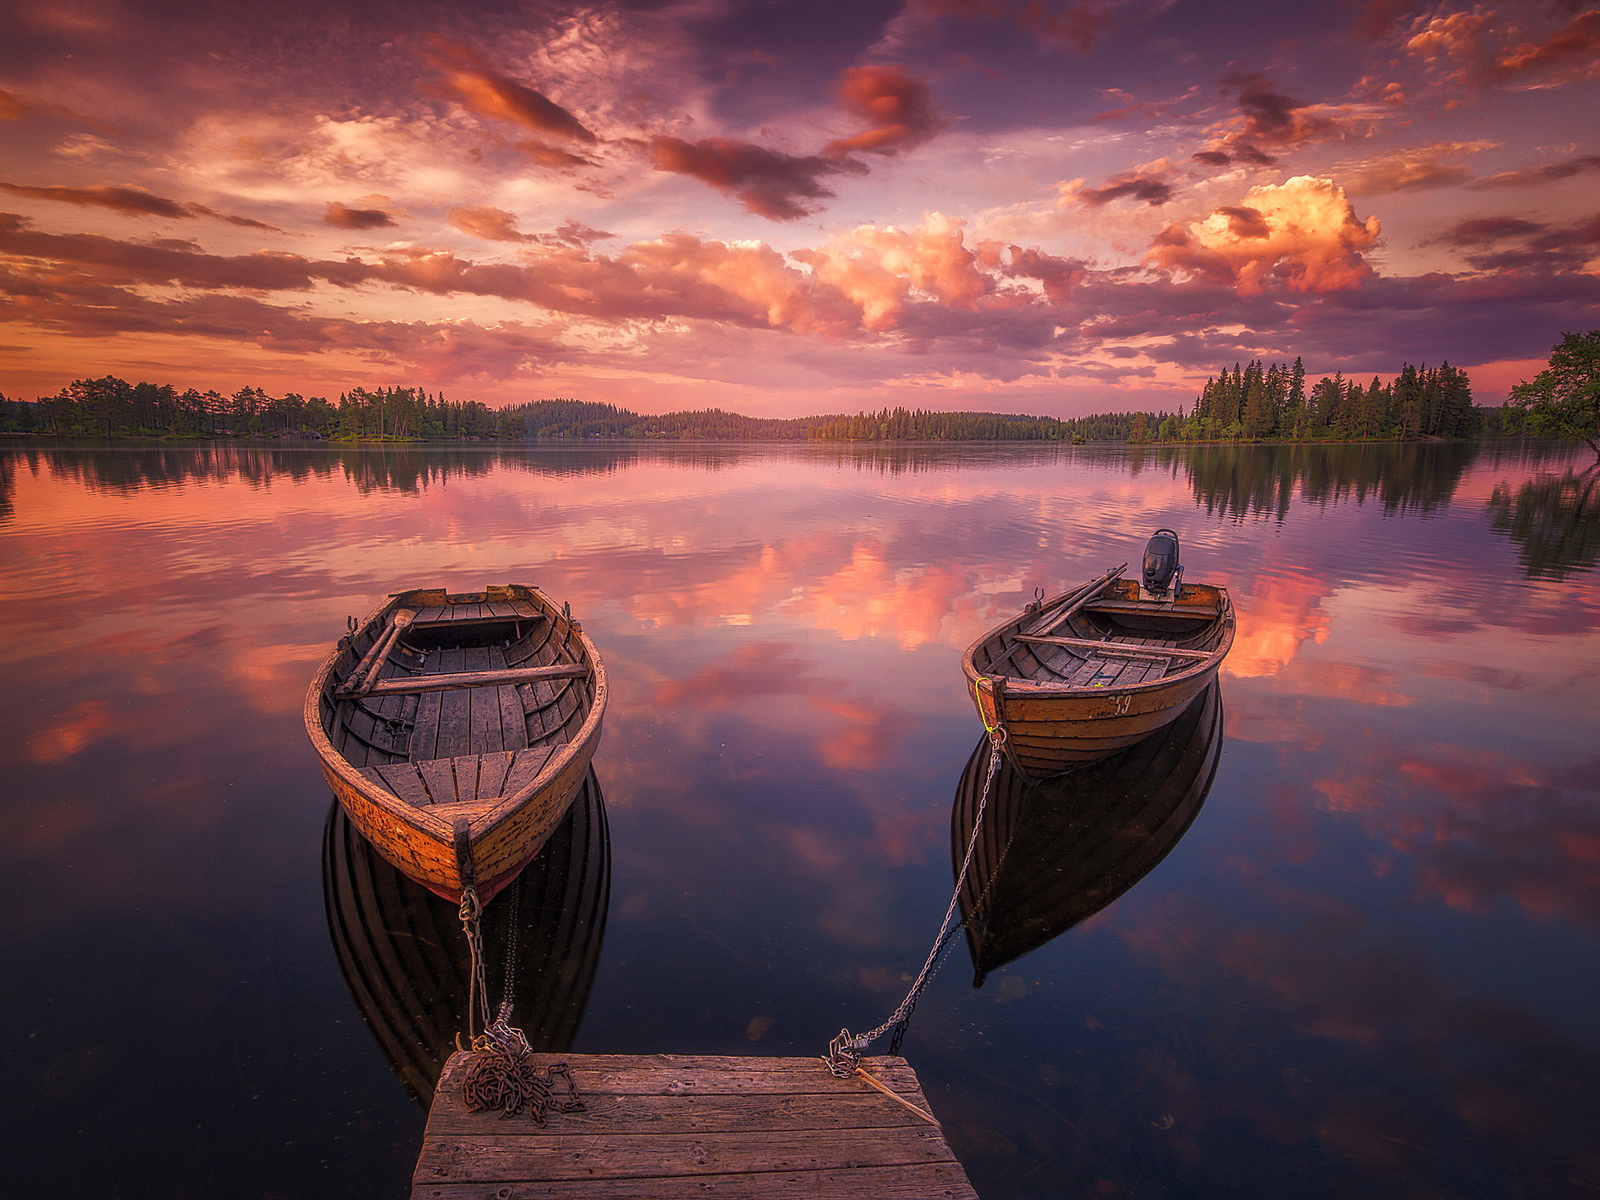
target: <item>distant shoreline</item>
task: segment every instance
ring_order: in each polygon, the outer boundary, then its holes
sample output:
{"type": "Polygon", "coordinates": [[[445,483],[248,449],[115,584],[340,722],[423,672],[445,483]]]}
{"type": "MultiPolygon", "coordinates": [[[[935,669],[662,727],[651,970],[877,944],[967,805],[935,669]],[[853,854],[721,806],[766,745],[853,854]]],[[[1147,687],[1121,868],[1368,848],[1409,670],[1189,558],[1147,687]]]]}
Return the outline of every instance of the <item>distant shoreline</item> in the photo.
{"type": "Polygon", "coordinates": [[[853,439],[612,437],[606,436],[519,438],[474,437],[441,439],[415,438],[328,438],[312,435],[280,436],[217,434],[183,434],[175,437],[145,434],[51,435],[28,431],[0,431],[0,439],[16,443],[99,445],[110,443],[153,446],[244,445],[267,448],[383,449],[388,448],[517,448],[625,446],[750,445],[836,447],[935,446],[979,446],[986,445],[1148,449],[1211,446],[1289,446],[1462,444],[1522,440],[1535,436],[1525,433],[1480,434],[1454,438],[1436,436],[1352,439],[1218,439],[1127,441],[1113,439],[1076,441],[1032,438],[853,439]]]}

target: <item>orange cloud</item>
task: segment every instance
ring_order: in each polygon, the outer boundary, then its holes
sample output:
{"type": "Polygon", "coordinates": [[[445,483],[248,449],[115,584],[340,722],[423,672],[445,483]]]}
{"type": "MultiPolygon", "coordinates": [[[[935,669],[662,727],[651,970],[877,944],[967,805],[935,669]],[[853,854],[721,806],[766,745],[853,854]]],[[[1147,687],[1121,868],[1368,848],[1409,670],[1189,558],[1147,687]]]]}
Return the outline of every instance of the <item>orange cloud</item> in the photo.
{"type": "Polygon", "coordinates": [[[251,219],[218,212],[204,205],[180,202],[137,189],[106,186],[94,186],[78,188],[55,186],[42,187],[0,183],[0,190],[21,197],[103,208],[126,215],[184,219],[211,217],[239,226],[281,232],[271,225],[251,219]]]}
{"type": "Polygon", "coordinates": [[[1476,7],[1470,11],[1438,12],[1417,18],[1403,47],[1408,53],[1434,68],[1442,81],[1470,87],[1505,86],[1524,88],[1548,87],[1600,76],[1600,9],[1581,12],[1563,25],[1555,26],[1522,12],[1476,7]]]}
{"type": "Polygon", "coordinates": [[[431,60],[442,72],[445,92],[471,110],[481,115],[519,125],[533,132],[569,141],[593,144],[599,139],[570,112],[539,92],[489,68],[472,48],[439,40],[431,60]]]}
{"type": "Polygon", "coordinates": [[[1433,189],[1458,184],[1471,179],[1472,171],[1456,159],[1492,148],[1490,142],[1435,143],[1398,152],[1358,164],[1345,179],[1346,184],[1354,193],[1370,195],[1433,189]]]}
{"type": "Polygon", "coordinates": [[[929,89],[924,81],[908,77],[897,66],[865,65],[846,70],[838,86],[837,95],[845,107],[868,123],[869,128],[855,135],[829,143],[825,152],[834,156],[858,152],[892,155],[921,145],[932,139],[947,124],[936,114],[929,89]]]}
{"type": "Polygon", "coordinates": [[[1381,225],[1376,215],[1359,221],[1343,189],[1328,179],[1298,176],[1282,184],[1253,187],[1241,205],[1218,208],[1201,222],[1168,225],[1155,239],[1147,258],[1157,265],[1233,284],[1243,296],[1259,295],[1272,281],[1280,281],[1290,292],[1325,293],[1354,288],[1372,272],[1360,253],[1376,243],[1381,225]]]}
{"type": "Polygon", "coordinates": [[[519,242],[529,240],[527,235],[517,231],[515,214],[490,206],[466,207],[456,206],[448,210],[447,219],[454,228],[471,236],[492,241],[519,242]]]}

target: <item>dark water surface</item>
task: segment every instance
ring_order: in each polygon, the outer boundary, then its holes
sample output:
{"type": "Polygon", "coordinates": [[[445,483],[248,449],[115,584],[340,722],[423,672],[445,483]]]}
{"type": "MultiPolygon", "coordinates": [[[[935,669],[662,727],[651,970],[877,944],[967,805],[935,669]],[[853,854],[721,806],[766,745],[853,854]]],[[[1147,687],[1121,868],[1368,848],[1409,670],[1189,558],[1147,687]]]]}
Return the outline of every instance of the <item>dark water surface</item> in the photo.
{"type": "Polygon", "coordinates": [[[1017,922],[991,938],[1025,950],[974,986],[969,949],[959,941],[918,1008],[903,1048],[981,1196],[1572,1196],[1600,1192],[1600,519],[1583,458],[1562,449],[1522,445],[1227,449],[1167,453],[983,447],[870,451],[765,448],[368,452],[231,448],[0,450],[1,659],[9,697],[0,745],[3,1192],[16,1196],[285,1197],[404,1195],[421,1140],[429,1047],[447,1038],[455,996],[448,913],[389,878],[338,823],[300,722],[304,687],[346,621],[400,586],[529,582],[570,603],[606,657],[613,696],[580,819],[516,902],[529,930],[518,1014],[573,1052],[819,1054],[839,1027],[871,1028],[895,1007],[928,948],[952,892],[952,811],[981,731],[958,669],[963,647],[1043,588],[1052,593],[1136,556],[1157,525],[1181,532],[1189,580],[1227,585],[1241,614],[1214,708],[1171,736],[1190,741],[1066,800],[1116,853],[1093,863],[1065,817],[1015,842],[1004,903],[1017,922]],[[1167,806],[1143,823],[1117,814],[1146,792],[1167,806]],[[1027,950],[1028,920],[1053,939],[1027,950]]]}

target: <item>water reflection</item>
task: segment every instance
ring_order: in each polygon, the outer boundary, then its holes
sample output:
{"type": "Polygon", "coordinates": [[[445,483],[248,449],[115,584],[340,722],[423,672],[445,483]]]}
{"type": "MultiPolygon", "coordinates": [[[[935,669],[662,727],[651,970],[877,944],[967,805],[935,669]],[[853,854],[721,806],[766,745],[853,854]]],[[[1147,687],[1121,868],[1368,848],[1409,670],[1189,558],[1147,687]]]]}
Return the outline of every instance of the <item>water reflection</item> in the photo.
{"type": "MultiPolygon", "coordinates": [[[[977,988],[989,973],[1041,946],[1115,901],[1154,869],[1189,828],[1211,788],[1222,746],[1223,713],[1219,682],[1215,681],[1169,725],[1139,744],[1066,775],[1032,785],[1005,760],[990,785],[972,866],[960,892],[960,904],[977,988]]],[[[985,737],[967,762],[951,809],[951,850],[954,870],[958,876],[987,779],[990,755],[985,737]]]]}
{"type": "MultiPolygon", "coordinates": [[[[329,931],[349,992],[398,1077],[421,1106],[427,1107],[457,1034],[466,1034],[471,960],[455,907],[399,873],[353,827],[337,802],[329,810],[323,837],[324,899],[329,931]]],[[[533,1050],[562,1052],[571,1046],[589,996],[601,949],[610,892],[610,841],[603,797],[591,767],[569,813],[537,858],[484,911],[483,923],[491,1013],[499,1010],[508,951],[514,945],[511,1024],[523,1030],[533,1050]]]]}
{"type": "Polygon", "coordinates": [[[1529,579],[1563,580],[1575,572],[1592,570],[1600,559],[1600,465],[1579,474],[1569,470],[1564,476],[1541,474],[1514,487],[1504,482],[1497,484],[1488,502],[1490,528],[1518,544],[1518,561],[1529,579]]]}
{"type": "Polygon", "coordinates": [[[1331,445],[1279,444],[1261,446],[1219,445],[1189,448],[1182,452],[1182,464],[1188,474],[1196,500],[1208,514],[1241,520],[1248,516],[1270,516],[1281,522],[1287,516],[1297,492],[1304,502],[1322,506],[1352,499],[1361,504],[1373,498],[1388,515],[1411,512],[1432,513],[1450,501],[1466,472],[1483,450],[1483,443],[1452,444],[1387,442],[1331,445]]]}
{"type": "Polygon", "coordinates": [[[1216,517],[1270,516],[1282,521],[1296,496],[1315,505],[1375,499],[1386,513],[1433,512],[1450,501],[1466,472],[1481,460],[1535,465],[1547,456],[1565,454],[1559,446],[1532,442],[1491,443],[1229,444],[1142,447],[983,443],[880,445],[780,443],[544,443],[387,446],[362,447],[242,441],[192,445],[22,446],[0,457],[0,520],[5,517],[11,475],[18,460],[55,478],[121,494],[188,482],[242,480],[262,486],[277,481],[342,480],[361,494],[378,491],[413,495],[452,478],[483,478],[501,469],[554,478],[611,475],[648,463],[716,472],[759,461],[831,466],[890,478],[995,466],[1007,468],[1078,464],[1137,475],[1151,471],[1187,480],[1197,504],[1216,517]]]}

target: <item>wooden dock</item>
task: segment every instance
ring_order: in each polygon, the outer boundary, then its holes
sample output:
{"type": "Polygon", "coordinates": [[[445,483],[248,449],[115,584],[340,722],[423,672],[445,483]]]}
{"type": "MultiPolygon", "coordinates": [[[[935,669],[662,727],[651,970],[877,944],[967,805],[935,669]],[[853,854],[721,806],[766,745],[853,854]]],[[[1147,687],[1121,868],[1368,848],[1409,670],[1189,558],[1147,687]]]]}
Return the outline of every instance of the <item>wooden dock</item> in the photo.
{"type": "MultiPolygon", "coordinates": [[[[412,1200],[523,1200],[535,1197],[563,1197],[572,1200],[663,1200],[691,1196],[724,1200],[840,1197],[909,1200],[977,1197],[939,1128],[859,1079],[835,1079],[816,1058],[534,1055],[535,1066],[568,1063],[587,1111],[550,1114],[543,1130],[525,1112],[512,1118],[466,1110],[460,1086],[470,1056],[457,1051],[446,1063],[435,1095],[413,1184],[412,1200]]],[[[928,1108],[915,1075],[902,1057],[863,1059],[862,1070],[922,1110],[928,1108]]]]}

